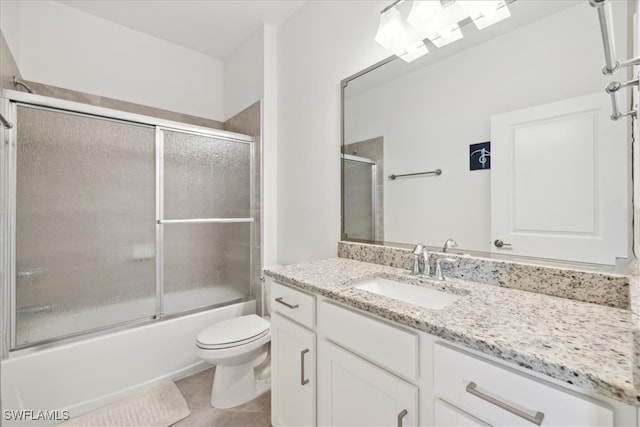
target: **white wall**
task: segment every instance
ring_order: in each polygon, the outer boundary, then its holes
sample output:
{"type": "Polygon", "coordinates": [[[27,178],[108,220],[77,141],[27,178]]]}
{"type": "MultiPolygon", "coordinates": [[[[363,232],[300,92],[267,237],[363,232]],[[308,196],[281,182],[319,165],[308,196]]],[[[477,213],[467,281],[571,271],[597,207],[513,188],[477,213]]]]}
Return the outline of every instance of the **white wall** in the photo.
{"type": "Polygon", "coordinates": [[[340,81],[389,55],[373,39],[377,30],[379,13],[386,2],[343,1],[337,2],[310,1],[278,29],[278,119],[277,185],[278,207],[277,239],[278,263],[285,264],[336,256],[340,230],[340,81]]]}
{"type": "MultiPolygon", "coordinates": [[[[490,140],[490,119],[492,115],[595,92],[602,92],[611,77],[603,76],[600,70],[603,60],[602,44],[594,9],[586,2],[580,2],[570,8],[437,62],[382,86],[348,99],[346,110],[346,139],[348,143],[384,136],[384,175],[443,169],[442,176],[384,182],[384,236],[387,241],[409,243],[422,242],[432,246],[441,246],[447,238],[455,238],[461,247],[468,250],[489,251],[491,218],[490,171],[469,171],[469,145],[490,140]]],[[[615,10],[618,52],[625,52],[625,3],[618,3],[615,10]]],[[[539,159],[532,159],[540,164],[540,172],[544,174],[544,152],[539,159]]]]}
{"type": "Polygon", "coordinates": [[[20,57],[20,26],[21,10],[20,3],[16,1],[2,1],[0,4],[0,29],[12,50],[12,53],[16,62],[19,63],[20,57]]]}
{"type": "Polygon", "coordinates": [[[225,60],[224,67],[225,78],[224,83],[224,97],[225,119],[232,117],[263,97],[264,87],[264,29],[259,30],[240,45],[236,51],[225,60]]]}
{"type": "Polygon", "coordinates": [[[56,2],[35,0],[18,2],[2,2],[2,29],[25,79],[178,112],[221,121],[225,120],[224,107],[224,63],[201,54],[124,27],[56,2]],[[18,30],[13,26],[19,21],[18,30]]]}
{"type": "Polygon", "coordinates": [[[277,265],[277,150],[278,146],[277,123],[278,116],[277,111],[278,106],[277,97],[278,86],[277,77],[277,32],[275,27],[265,24],[264,29],[264,80],[262,107],[262,192],[261,208],[262,212],[262,241],[263,267],[277,265]]]}

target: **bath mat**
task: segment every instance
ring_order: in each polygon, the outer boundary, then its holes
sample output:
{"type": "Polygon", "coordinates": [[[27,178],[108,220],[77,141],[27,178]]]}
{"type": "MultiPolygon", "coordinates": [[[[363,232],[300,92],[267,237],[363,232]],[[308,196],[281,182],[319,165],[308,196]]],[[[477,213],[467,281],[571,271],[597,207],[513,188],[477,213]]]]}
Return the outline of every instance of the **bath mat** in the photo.
{"type": "Polygon", "coordinates": [[[190,411],[184,398],[173,382],[167,382],[154,387],[142,395],[131,397],[98,409],[60,424],[60,425],[66,427],[166,427],[188,416],[190,411]]]}

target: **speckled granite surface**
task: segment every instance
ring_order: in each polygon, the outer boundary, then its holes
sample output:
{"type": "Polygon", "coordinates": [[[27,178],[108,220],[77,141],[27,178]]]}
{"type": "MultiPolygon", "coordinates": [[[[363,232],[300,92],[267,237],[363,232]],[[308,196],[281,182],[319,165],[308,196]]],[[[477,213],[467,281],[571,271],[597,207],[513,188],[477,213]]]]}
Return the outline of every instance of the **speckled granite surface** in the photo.
{"type": "MultiPolygon", "coordinates": [[[[454,277],[476,282],[567,298],[625,309],[629,309],[629,276],[615,274],[545,266],[447,253],[432,252],[433,264],[438,257],[445,256],[454,259],[454,263],[443,263],[442,267],[446,277],[454,277]]],[[[389,266],[410,269],[412,264],[411,250],[384,246],[347,242],[338,242],[338,257],[389,266]]]]}
{"type": "Polygon", "coordinates": [[[454,279],[438,282],[409,275],[409,270],[339,258],[314,262],[275,267],[265,270],[265,274],[281,282],[331,299],[399,323],[466,346],[580,387],[584,389],[634,405],[640,405],[640,389],[634,387],[635,359],[636,347],[633,334],[637,334],[632,311],[497,286],[491,286],[454,279]],[[385,277],[429,287],[447,290],[462,295],[460,299],[441,310],[433,310],[352,288],[353,283],[372,277],[385,277]]]}

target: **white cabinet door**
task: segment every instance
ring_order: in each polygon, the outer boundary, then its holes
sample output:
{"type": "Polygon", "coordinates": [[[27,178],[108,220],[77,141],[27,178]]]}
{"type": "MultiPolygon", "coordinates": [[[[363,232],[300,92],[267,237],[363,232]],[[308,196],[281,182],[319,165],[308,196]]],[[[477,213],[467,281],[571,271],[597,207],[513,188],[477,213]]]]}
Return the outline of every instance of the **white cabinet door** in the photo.
{"type": "Polygon", "coordinates": [[[440,399],[435,399],[434,408],[434,427],[488,427],[489,425],[468,414],[440,399]]]}
{"type": "Polygon", "coordinates": [[[318,351],[318,426],[417,426],[419,422],[418,413],[418,388],[380,368],[325,340],[320,340],[318,351]]]}
{"type": "Polygon", "coordinates": [[[316,355],[315,342],[315,333],[273,312],[272,317],[272,337],[271,341],[272,361],[272,423],[275,427],[314,426],[316,413],[316,378],[315,359],[316,355]]]}
{"type": "Polygon", "coordinates": [[[609,98],[602,92],[493,116],[491,122],[491,244],[492,252],[614,265],[616,257],[628,258],[628,237],[630,233],[628,140],[626,121],[611,121],[609,98]],[[511,246],[496,247],[495,241],[499,239],[511,246]]]}

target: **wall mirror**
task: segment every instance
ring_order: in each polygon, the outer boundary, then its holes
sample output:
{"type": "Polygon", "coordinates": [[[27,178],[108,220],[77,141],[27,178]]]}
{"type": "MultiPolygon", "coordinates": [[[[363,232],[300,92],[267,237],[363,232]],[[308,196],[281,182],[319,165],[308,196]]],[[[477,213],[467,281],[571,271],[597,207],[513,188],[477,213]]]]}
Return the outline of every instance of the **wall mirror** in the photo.
{"type": "MultiPolygon", "coordinates": [[[[574,1],[521,0],[510,3],[511,18],[480,31],[469,21],[460,25],[465,38],[440,48],[426,42],[430,53],[410,63],[392,57],[342,81],[343,118],[342,173],[342,239],[347,241],[414,244],[418,242],[441,248],[446,239],[455,238],[461,251],[608,265],[629,257],[631,244],[631,155],[630,120],[610,121],[611,108],[604,87],[612,80],[627,81],[631,75],[625,70],[611,77],[601,74],[604,56],[597,14],[586,0],[574,1]],[[441,174],[398,176],[440,170],[441,174]]],[[[631,57],[631,2],[611,2],[616,47],[620,56],[631,57]]],[[[411,1],[398,6],[406,18],[411,1]]],[[[625,107],[630,98],[622,94],[625,107]]]]}

